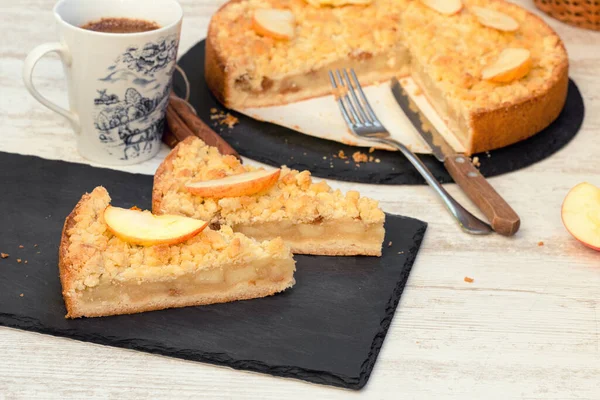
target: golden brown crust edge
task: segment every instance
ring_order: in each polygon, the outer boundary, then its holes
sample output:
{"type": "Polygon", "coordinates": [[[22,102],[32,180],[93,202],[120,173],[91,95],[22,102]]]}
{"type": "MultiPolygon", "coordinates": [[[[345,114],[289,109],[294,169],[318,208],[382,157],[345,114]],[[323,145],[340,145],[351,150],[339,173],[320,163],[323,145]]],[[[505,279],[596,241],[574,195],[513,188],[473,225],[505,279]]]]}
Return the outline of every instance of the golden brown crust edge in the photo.
{"type": "Polygon", "coordinates": [[[195,137],[191,136],[181,142],[174,148],[169,153],[162,162],[157,169],[154,176],[152,194],[152,213],[158,215],[163,214],[162,208],[162,199],[165,192],[164,188],[168,183],[168,176],[173,172],[173,161],[177,156],[181,146],[189,145],[193,140],[200,140],[195,137]]]}
{"type": "Polygon", "coordinates": [[[72,271],[73,265],[68,255],[68,251],[70,239],[69,231],[76,223],[75,218],[78,214],[82,204],[90,199],[90,193],[85,193],[71,212],[66,218],[63,227],[59,248],[59,258],[58,265],[63,297],[67,311],[66,318],[73,318],[72,314],[73,314],[75,305],[70,297],[66,295],[70,290],[73,278],[72,277],[72,271]]]}
{"type": "Polygon", "coordinates": [[[548,84],[548,90],[537,95],[531,96],[516,104],[497,108],[493,110],[482,110],[471,115],[470,125],[472,130],[469,143],[466,143],[467,155],[488,151],[504,147],[526,139],[538,133],[552,123],[559,115],[562,110],[566,100],[568,85],[568,60],[565,60],[557,69],[554,75],[554,79],[548,84]]]}
{"type": "MultiPolygon", "coordinates": [[[[230,105],[227,101],[229,97],[227,84],[228,78],[225,61],[217,49],[216,44],[217,27],[215,25],[213,16],[209,24],[208,32],[205,44],[205,79],[209,89],[221,104],[230,109],[230,105]]],[[[225,7],[243,0],[233,0],[226,3],[215,12],[215,16],[222,11],[225,7]]]]}
{"type": "MultiPolygon", "coordinates": [[[[558,40],[558,44],[565,55],[565,59],[553,72],[552,78],[547,82],[546,90],[526,98],[515,104],[490,110],[483,110],[472,114],[470,123],[471,133],[468,144],[466,142],[467,155],[488,151],[508,146],[533,136],[551,124],[560,114],[565,104],[568,86],[568,74],[569,64],[567,51],[561,38],[547,23],[544,19],[529,11],[525,10],[529,17],[535,19],[546,27],[550,35],[554,35],[558,40]],[[489,134],[494,131],[494,135],[489,134]]],[[[514,4],[505,2],[505,6],[510,7],[523,8],[514,4]]]]}

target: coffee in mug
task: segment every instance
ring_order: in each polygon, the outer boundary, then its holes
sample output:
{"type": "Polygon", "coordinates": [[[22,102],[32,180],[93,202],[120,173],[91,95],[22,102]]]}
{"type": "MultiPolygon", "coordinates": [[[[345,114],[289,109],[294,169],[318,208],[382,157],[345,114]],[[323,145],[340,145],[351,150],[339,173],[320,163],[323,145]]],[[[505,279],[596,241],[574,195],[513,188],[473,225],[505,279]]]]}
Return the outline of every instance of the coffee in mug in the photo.
{"type": "Polygon", "coordinates": [[[99,32],[110,33],[133,33],[150,31],[158,29],[161,27],[156,22],[139,19],[125,18],[101,18],[100,20],[89,22],[80,27],[83,29],[99,32]]]}

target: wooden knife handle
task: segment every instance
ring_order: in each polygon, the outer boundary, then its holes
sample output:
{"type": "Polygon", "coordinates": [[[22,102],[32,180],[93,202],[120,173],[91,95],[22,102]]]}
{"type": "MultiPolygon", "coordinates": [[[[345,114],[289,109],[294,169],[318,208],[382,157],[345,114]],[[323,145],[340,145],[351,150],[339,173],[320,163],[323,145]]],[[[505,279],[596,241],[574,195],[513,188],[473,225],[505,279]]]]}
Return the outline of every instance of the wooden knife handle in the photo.
{"type": "Polygon", "coordinates": [[[468,196],[473,201],[489,220],[493,229],[498,233],[505,236],[512,236],[517,232],[520,226],[520,218],[508,204],[494,189],[475,167],[467,157],[460,155],[446,157],[444,164],[447,170],[454,180],[468,196]]]}

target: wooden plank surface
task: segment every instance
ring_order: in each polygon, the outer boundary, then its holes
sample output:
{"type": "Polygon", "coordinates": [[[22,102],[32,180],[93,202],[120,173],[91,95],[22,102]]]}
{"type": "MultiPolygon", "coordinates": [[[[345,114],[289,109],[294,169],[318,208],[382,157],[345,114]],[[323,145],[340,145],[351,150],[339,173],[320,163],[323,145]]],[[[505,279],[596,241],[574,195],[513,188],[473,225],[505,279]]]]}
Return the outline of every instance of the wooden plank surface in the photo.
{"type": "MultiPolygon", "coordinates": [[[[571,74],[585,98],[586,116],[581,133],[560,153],[527,169],[489,180],[522,218],[522,227],[515,237],[472,237],[462,233],[427,187],[391,187],[331,182],[332,186],[345,190],[354,189],[379,200],[385,211],[425,219],[431,225],[370,381],[363,391],[355,392],[85,343],[0,327],[0,400],[35,398],[209,398],[224,399],[337,398],[468,399],[600,399],[600,254],[583,247],[571,238],[560,223],[560,205],[569,188],[584,180],[600,186],[600,139],[600,33],[580,30],[546,18],[564,39],[570,56],[571,74]],[[465,276],[474,277],[474,283],[463,282],[465,276]]],[[[3,129],[0,150],[77,162],[85,162],[76,152],[74,139],[66,121],[37,103],[25,90],[21,78],[22,63],[29,49],[56,36],[51,10],[53,2],[40,0],[0,1],[2,45],[0,49],[0,123],[3,129]]],[[[210,16],[223,1],[182,0],[185,14],[180,50],[180,55],[205,35],[210,16]]],[[[66,87],[59,59],[50,55],[38,64],[35,81],[41,91],[50,98],[66,105],[66,87]]],[[[123,170],[152,174],[167,151],[163,150],[158,158],[123,170]]],[[[452,184],[446,187],[461,200],[467,200],[452,184]]],[[[537,13],[530,1],[521,0],[521,4],[537,13]]]]}

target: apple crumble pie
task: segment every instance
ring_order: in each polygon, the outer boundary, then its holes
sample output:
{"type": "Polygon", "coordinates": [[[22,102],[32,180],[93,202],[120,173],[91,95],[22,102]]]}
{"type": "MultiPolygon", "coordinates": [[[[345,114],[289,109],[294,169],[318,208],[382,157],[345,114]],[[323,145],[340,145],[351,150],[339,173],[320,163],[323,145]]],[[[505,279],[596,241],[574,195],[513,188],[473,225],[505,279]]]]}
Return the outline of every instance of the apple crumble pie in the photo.
{"type": "Polygon", "coordinates": [[[412,75],[449,127],[464,144],[468,155],[505,146],[524,139],[542,130],[558,116],[565,102],[568,82],[568,58],[562,41],[542,19],[519,7],[501,0],[374,0],[370,1],[234,0],[227,3],[212,17],[206,44],[205,74],[209,88],[225,106],[236,109],[284,104],[331,93],[327,70],[353,67],[363,85],[389,79],[393,76],[412,75]]]}

